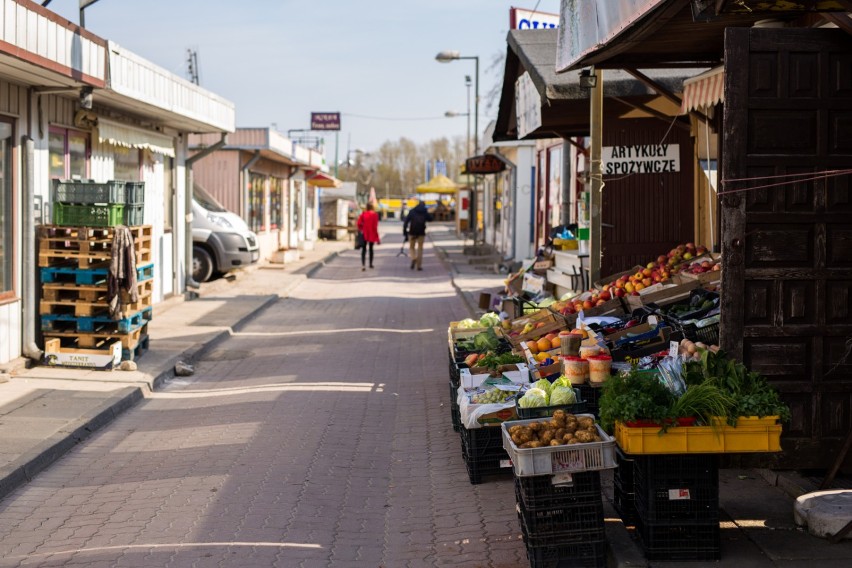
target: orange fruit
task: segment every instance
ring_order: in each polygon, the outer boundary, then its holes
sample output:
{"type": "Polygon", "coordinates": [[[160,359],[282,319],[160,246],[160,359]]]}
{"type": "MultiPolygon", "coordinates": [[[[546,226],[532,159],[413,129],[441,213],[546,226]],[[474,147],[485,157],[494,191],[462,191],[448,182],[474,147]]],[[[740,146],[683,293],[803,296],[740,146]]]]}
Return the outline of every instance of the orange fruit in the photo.
{"type": "Polygon", "coordinates": [[[527,341],[527,346],[531,354],[536,355],[539,351],[536,341],[529,341],[528,343],[527,341]]]}
{"type": "Polygon", "coordinates": [[[551,348],[553,349],[560,348],[561,346],[561,340],[559,337],[555,337],[551,339],[551,348]]]}
{"type": "Polygon", "coordinates": [[[537,345],[539,351],[547,351],[551,348],[551,344],[550,340],[543,338],[538,340],[537,345]]]}

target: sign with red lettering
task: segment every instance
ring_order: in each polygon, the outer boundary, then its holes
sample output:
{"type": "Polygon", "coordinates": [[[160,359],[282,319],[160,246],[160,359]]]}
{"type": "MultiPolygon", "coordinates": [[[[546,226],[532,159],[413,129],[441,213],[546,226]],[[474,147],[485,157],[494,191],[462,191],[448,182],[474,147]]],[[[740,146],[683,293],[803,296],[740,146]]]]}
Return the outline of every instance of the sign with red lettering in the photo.
{"type": "Polygon", "coordinates": [[[465,169],[468,174],[493,174],[501,172],[506,169],[506,163],[493,154],[483,154],[485,155],[475,156],[467,159],[465,163],[465,169]]]}

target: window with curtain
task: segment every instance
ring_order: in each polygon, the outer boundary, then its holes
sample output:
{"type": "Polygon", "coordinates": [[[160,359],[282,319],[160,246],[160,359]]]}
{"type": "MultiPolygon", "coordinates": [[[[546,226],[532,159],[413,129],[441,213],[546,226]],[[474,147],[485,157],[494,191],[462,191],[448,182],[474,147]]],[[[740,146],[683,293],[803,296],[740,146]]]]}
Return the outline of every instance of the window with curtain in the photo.
{"type": "Polygon", "coordinates": [[[265,176],[258,174],[251,173],[249,181],[249,225],[252,231],[257,233],[265,231],[265,197],[264,186],[265,176]]]}
{"type": "Polygon", "coordinates": [[[13,261],[14,248],[12,239],[13,235],[13,208],[13,182],[12,178],[13,170],[12,149],[14,141],[13,123],[0,117],[0,301],[14,298],[13,261]]]}
{"type": "Polygon", "coordinates": [[[51,179],[89,179],[89,157],[90,153],[89,140],[89,134],[71,129],[51,127],[48,136],[49,170],[51,179]]]}
{"type": "Polygon", "coordinates": [[[134,148],[128,148],[121,146],[113,146],[114,164],[114,179],[124,181],[141,181],[141,150],[134,148]]]}
{"type": "Polygon", "coordinates": [[[284,178],[270,177],[270,229],[281,229],[283,216],[282,213],[283,193],[286,186],[284,178]]]}

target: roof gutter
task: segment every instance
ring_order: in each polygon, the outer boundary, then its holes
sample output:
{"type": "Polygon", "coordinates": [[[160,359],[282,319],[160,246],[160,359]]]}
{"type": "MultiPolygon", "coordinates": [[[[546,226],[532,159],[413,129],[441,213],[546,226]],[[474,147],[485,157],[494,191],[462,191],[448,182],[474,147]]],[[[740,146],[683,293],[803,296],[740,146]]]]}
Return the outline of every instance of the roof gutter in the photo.
{"type": "Polygon", "coordinates": [[[194,184],[192,167],[194,163],[200,160],[225,146],[227,142],[227,133],[222,133],[220,141],[202,150],[196,154],[185,159],[186,180],[185,199],[185,288],[199,289],[201,285],[192,278],[193,254],[192,222],[193,218],[192,208],[193,200],[193,190],[194,184]]]}

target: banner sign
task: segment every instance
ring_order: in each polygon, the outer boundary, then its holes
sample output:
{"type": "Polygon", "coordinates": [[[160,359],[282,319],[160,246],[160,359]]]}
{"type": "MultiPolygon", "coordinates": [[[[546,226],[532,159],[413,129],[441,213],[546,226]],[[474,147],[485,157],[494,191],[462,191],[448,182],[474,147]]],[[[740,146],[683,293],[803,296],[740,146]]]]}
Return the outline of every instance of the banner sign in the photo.
{"type": "Polygon", "coordinates": [[[646,145],[630,145],[602,147],[603,175],[621,175],[655,173],[674,173],[680,171],[680,152],[678,144],[650,144],[646,145]]]}
{"type": "Polygon", "coordinates": [[[311,112],[311,130],[318,131],[337,131],[341,130],[341,118],[339,112],[331,113],[327,113],[311,112]]]}
{"type": "Polygon", "coordinates": [[[502,160],[491,154],[483,154],[485,155],[476,156],[469,158],[465,161],[466,173],[471,174],[493,174],[501,172],[506,169],[506,165],[502,160]]]}
{"type": "Polygon", "coordinates": [[[559,14],[547,13],[512,7],[510,10],[510,29],[550,29],[559,27],[559,14]]]}

